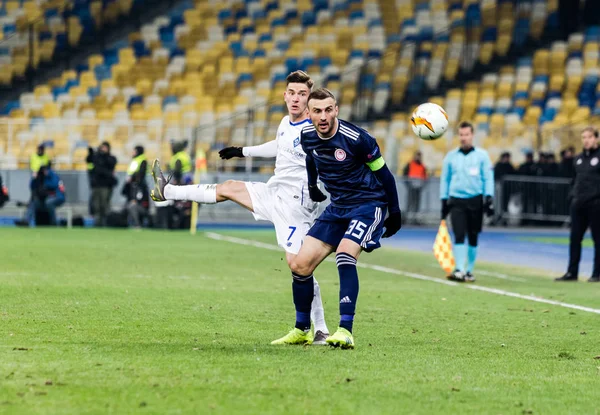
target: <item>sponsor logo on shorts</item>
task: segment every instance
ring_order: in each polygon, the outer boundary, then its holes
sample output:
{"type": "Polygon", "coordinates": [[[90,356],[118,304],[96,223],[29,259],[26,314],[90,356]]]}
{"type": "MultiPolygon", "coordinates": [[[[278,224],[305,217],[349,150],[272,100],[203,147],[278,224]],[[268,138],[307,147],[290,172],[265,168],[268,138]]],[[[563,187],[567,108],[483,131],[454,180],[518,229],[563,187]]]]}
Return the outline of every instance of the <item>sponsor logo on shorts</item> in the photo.
{"type": "Polygon", "coordinates": [[[334,155],[337,161],[342,161],[346,159],[346,152],[342,149],[336,149],[334,155]]]}

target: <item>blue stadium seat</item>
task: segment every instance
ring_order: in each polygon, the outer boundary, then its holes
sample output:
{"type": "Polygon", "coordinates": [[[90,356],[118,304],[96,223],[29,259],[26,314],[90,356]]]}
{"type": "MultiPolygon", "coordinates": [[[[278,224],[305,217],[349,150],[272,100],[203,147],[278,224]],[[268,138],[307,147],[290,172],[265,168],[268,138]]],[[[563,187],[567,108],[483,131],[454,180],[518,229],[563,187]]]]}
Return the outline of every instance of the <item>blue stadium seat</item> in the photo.
{"type": "Polygon", "coordinates": [[[163,99],[163,109],[166,105],[170,104],[174,104],[178,103],[178,99],[177,96],[171,95],[167,96],[163,99]]]}
{"type": "Polygon", "coordinates": [[[237,85],[239,89],[239,85],[243,82],[250,82],[254,79],[253,78],[252,74],[248,73],[241,73],[238,77],[237,81],[237,85]]]}
{"type": "Polygon", "coordinates": [[[315,13],[316,13],[321,10],[326,10],[328,9],[328,5],[327,0],[314,0],[313,3],[313,9],[315,13]]]}
{"type": "Polygon", "coordinates": [[[88,90],[88,95],[93,99],[98,96],[100,95],[101,91],[100,92],[100,87],[89,87],[88,90]]]}
{"type": "MultiPolygon", "coordinates": [[[[128,107],[129,108],[131,108],[132,105],[137,104],[143,104],[143,96],[141,95],[134,95],[129,98],[128,107]]],[[[165,100],[166,102],[166,97],[165,100]]]]}
{"type": "Polygon", "coordinates": [[[290,9],[285,11],[284,18],[286,23],[290,21],[288,20],[294,19],[298,17],[298,11],[294,9],[290,9]]]}
{"type": "Polygon", "coordinates": [[[316,24],[316,16],[314,12],[310,11],[306,11],[302,14],[302,18],[301,21],[303,26],[312,26],[316,24]]]}
{"type": "Polygon", "coordinates": [[[258,41],[260,43],[268,41],[273,41],[271,33],[264,33],[259,36],[258,41]]]}

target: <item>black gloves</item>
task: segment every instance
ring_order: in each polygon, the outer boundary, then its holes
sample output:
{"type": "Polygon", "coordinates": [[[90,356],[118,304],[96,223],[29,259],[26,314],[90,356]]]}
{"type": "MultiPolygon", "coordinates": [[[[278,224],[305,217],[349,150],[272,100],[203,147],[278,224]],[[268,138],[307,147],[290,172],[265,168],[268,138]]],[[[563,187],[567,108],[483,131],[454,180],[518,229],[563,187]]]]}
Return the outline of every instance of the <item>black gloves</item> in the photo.
{"type": "Polygon", "coordinates": [[[237,157],[241,158],[244,157],[242,149],[242,147],[227,147],[219,151],[219,155],[222,159],[227,160],[232,158],[237,157]]]}
{"type": "Polygon", "coordinates": [[[402,222],[401,211],[397,211],[399,212],[390,213],[388,217],[384,222],[385,231],[382,238],[387,238],[392,236],[398,232],[401,228],[402,222]]]}
{"type": "Polygon", "coordinates": [[[494,216],[495,211],[494,209],[492,196],[487,196],[485,197],[484,206],[484,211],[488,217],[490,217],[494,216]]]}
{"type": "Polygon", "coordinates": [[[448,203],[447,199],[442,199],[441,202],[442,202],[441,215],[441,220],[445,220],[449,213],[451,209],[451,208],[448,204],[448,203]]]}
{"type": "Polygon", "coordinates": [[[315,202],[322,202],[327,199],[326,195],[322,193],[318,186],[316,185],[312,185],[314,186],[308,185],[310,199],[314,201],[315,202]]]}

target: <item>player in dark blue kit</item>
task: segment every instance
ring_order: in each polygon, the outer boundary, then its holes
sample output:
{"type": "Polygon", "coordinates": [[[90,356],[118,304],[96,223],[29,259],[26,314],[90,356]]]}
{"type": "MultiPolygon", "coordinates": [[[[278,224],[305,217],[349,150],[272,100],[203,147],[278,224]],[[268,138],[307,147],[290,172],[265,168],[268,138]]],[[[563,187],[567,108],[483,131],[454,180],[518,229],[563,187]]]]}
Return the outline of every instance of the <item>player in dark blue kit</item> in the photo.
{"type": "Polygon", "coordinates": [[[310,315],[313,296],[313,271],[331,253],[335,251],[340,281],[340,321],[338,330],[325,341],[334,347],[354,348],[352,329],[359,286],[356,265],[358,257],[363,250],[369,252],[380,246],[379,238],[393,236],[401,227],[401,215],[395,181],[393,176],[385,164],[376,141],[368,132],[352,124],[337,118],[338,110],[335,98],[327,89],[321,88],[312,92],[308,99],[309,114],[313,124],[303,129],[300,138],[305,154],[310,198],[319,203],[327,198],[316,185],[319,177],[331,197],[331,202],[309,231],[297,256],[291,263],[293,296],[296,309],[296,324],[294,329],[281,339],[275,340],[272,344],[305,344],[310,342],[310,315]],[[384,219],[389,210],[388,218],[384,219]]]}

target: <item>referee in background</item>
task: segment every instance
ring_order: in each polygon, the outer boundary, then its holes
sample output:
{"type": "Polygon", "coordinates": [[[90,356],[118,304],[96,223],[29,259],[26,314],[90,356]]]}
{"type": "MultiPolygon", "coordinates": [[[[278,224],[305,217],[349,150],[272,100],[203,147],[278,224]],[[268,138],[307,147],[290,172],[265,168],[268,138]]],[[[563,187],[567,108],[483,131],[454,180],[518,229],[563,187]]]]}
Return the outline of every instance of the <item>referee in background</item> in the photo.
{"type": "Polygon", "coordinates": [[[556,279],[556,281],[577,281],[581,254],[582,241],[586,231],[590,227],[595,249],[593,272],[587,282],[600,282],[600,151],[598,143],[598,133],[593,127],[587,127],[582,132],[583,152],[574,158],[575,172],[574,185],[572,191],[570,244],[570,250],[568,270],[564,276],[556,279]]]}
{"type": "Polygon", "coordinates": [[[478,235],[482,231],[483,217],[484,212],[490,217],[494,214],[493,203],[494,181],[492,163],[486,150],[473,147],[474,128],[472,124],[463,121],[459,126],[460,147],[449,152],[443,162],[440,189],[440,196],[442,204],[441,217],[443,221],[450,212],[454,241],[454,253],[456,268],[447,278],[452,280],[474,282],[475,278],[473,272],[478,250],[478,235]],[[468,239],[468,249],[465,243],[465,239],[468,239]]]}

